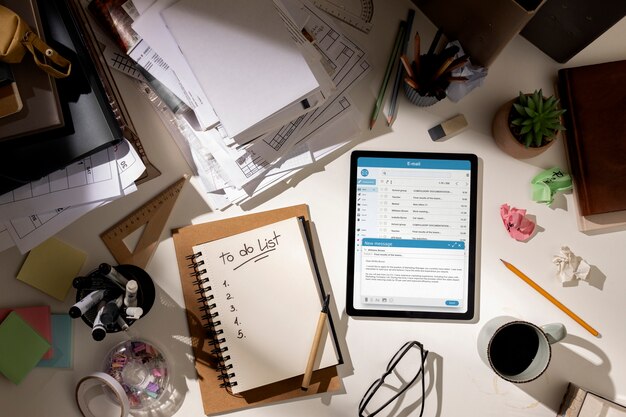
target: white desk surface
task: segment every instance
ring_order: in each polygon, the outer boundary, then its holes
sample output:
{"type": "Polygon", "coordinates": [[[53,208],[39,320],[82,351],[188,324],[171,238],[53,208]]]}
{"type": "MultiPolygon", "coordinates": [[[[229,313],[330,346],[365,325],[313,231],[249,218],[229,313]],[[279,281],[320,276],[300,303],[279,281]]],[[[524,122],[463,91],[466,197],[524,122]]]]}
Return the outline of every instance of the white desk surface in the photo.
{"type": "MultiPolygon", "coordinates": [[[[277,195],[249,210],[258,211],[302,203],[308,204],[319,237],[339,317],[337,324],[347,362],[341,369],[343,388],[342,392],[232,413],[238,416],[355,416],[360,398],[372,382],[380,376],[393,352],[409,339],[419,340],[430,352],[425,416],[554,416],[569,380],[626,405],[626,329],[624,325],[626,284],[626,231],[590,236],[577,231],[575,210],[571,193],[558,197],[553,209],[530,200],[529,180],[543,169],[566,165],[562,140],[538,158],[520,162],[502,153],[495,145],[490,132],[491,118],[500,104],[523,91],[539,88],[552,92],[557,68],[626,59],[622,40],[626,39],[626,18],[563,66],[556,63],[519,35],[511,41],[491,67],[485,84],[458,103],[443,101],[430,108],[417,108],[400,96],[397,122],[388,130],[381,116],[372,132],[365,130],[399,21],[405,17],[409,1],[382,2],[375,3],[373,29],[367,36],[346,26],[346,30],[367,50],[373,70],[353,94],[362,112],[363,137],[354,144],[357,149],[476,153],[480,161],[480,187],[478,227],[478,314],[475,323],[455,323],[414,320],[352,319],[345,312],[349,150],[277,195]],[[504,314],[537,323],[564,322],[570,335],[554,348],[551,366],[541,378],[528,384],[513,385],[497,378],[479,359],[476,343],[478,333],[485,321],[504,314]],[[563,287],[556,277],[552,258],[564,244],[591,263],[594,285],[583,282],[573,287],[563,287]],[[539,232],[527,243],[514,242],[503,229],[498,208],[504,202],[525,209],[538,220],[539,232]],[[498,258],[512,262],[603,334],[597,339],[503,267],[498,258]],[[466,132],[443,143],[433,143],[427,135],[427,129],[459,113],[464,113],[471,127],[466,132]]],[[[175,366],[173,378],[176,394],[171,409],[153,416],[200,416],[204,414],[188,342],[188,332],[170,228],[238,215],[244,211],[236,206],[224,212],[212,212],[192,186],[186,186],[169,220],[168,227],[147,270],[157,284],[157,299],[152,311],[133,326],[129,335],[159,342],[175,366]]],[[[140,137],[151,160],[164,174],[140,187],[139,191],[88,214],[58,234],[59,238],[89,254],[82,273],[113,259],[97,235],[190,170],[145,98],[129,82],[125,93],[140,137]]],[[[110,335],[102,342],[92,341],[88,327],[78,320],[74,324],[73,370],[35,368],[18,387],[0,376],[0,414],[4,416],[79,416],[73,397],[78,379],[101,368],[105,353],[127,335],[110,335]]],[[[25,257],[13,248],[0,253],[0,306],[49,304],[53,312],[68,312],[74,291],[61,303],[14,279],[25,257]]],[[[434,33],[434,26],[418,11],[414,27],[421,33],[423,45],[428,45],[434,33]]],[[[414,403],[417,391],[413,390],[404,398],[403,406],[414,403]]],[[[418,415],[404,411],[396,415],[418,415]]]]}

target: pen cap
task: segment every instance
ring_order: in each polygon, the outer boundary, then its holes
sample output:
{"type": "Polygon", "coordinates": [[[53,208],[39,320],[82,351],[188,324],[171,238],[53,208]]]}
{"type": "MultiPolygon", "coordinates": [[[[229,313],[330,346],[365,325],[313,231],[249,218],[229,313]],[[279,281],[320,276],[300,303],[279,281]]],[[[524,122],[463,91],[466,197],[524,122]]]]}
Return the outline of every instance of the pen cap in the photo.
{"type": "Polygon", "coordinates": [[[138,285],[135,280],[130,280],[126,285],[125,292],[125,296],[123,302],[125,306],[133,307],[137,306],[137,299],[138,285]]]}

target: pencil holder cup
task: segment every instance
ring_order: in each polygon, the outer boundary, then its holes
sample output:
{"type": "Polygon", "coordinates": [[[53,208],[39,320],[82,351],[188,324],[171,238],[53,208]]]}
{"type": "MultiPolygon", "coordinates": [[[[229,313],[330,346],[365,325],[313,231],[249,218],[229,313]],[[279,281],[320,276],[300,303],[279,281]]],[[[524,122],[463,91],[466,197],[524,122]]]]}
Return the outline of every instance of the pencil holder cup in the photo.
{"type": "Polygon", "coordinates": [[[85,324],[92,328],[92,335],[95,340],[102,340],[107,333],[114,333],[125,330],[140,318],[144,317],[150,311],[155,299],[155,286],[150,276],[142,268],[128,264],[113,266],[102,264],[86,276],[76,278],[73,283],[76,290],[76,303],[70,310],[70,316],[75,318],[80,317],[85,324]],[[97,301],[85,305],[85,301],[91,298],[96,291],[104,295],[96,297],[97,301]],[[132,301],[128,300],[129,288],[133,286],[134,297],[132,301]],[[104,318],[104,314],[109,314],[109,324],[104,318]],[[128,285],[133,280],[137,285],[128,285]],[[120,300],[117,306],[111,305],[120,300]],[[80,313],[76,307],[80,306],[80,313]],[[101,311],[103,305],[107,306],[101,311]]]}
{"type": "Polygon", "coordinates": [[[433,105],[439,101],[441,101],[437,97],[433,96],[425,96],[421,95],[412,87],[405,83],[404,86],[404,90],[405,94],[410,102],[417,106],[425,107],[433,105]]]}

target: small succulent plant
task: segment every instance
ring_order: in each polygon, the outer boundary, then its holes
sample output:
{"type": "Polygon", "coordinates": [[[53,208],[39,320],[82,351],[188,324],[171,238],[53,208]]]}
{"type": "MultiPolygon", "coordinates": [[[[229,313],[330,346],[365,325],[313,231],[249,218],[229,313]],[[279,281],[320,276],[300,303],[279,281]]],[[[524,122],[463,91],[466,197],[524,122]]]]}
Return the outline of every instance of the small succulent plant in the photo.
{"type": "Polygon", "coordinates": [[[521,92],[516,102],[513,103],[510,119],[511,130],[521,143],[528,147],[540,147],[553,140],[557,132],[565,129],[561,122],[561,115],[566,111],[559,108],[559,100],[552,96],[545,98],[540,89],[531,94],[524,94],[521,92]]]}

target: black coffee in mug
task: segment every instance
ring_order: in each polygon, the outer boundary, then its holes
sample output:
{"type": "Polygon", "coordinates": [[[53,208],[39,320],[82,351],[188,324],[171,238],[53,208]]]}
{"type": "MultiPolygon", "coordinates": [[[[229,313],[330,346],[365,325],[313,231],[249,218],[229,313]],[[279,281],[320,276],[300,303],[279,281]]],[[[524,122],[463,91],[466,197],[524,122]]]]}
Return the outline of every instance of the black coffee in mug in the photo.
{"type": "Polygon", "coordinates": [[[501,328],[493,337],[490,348],[490,358],[493,366],[501,375],[510,376],[518,375],[529,367],[533,361],[539,349],[539,336],[534,328],[526,324],[518,323],[514,323],[501,328]]]}

